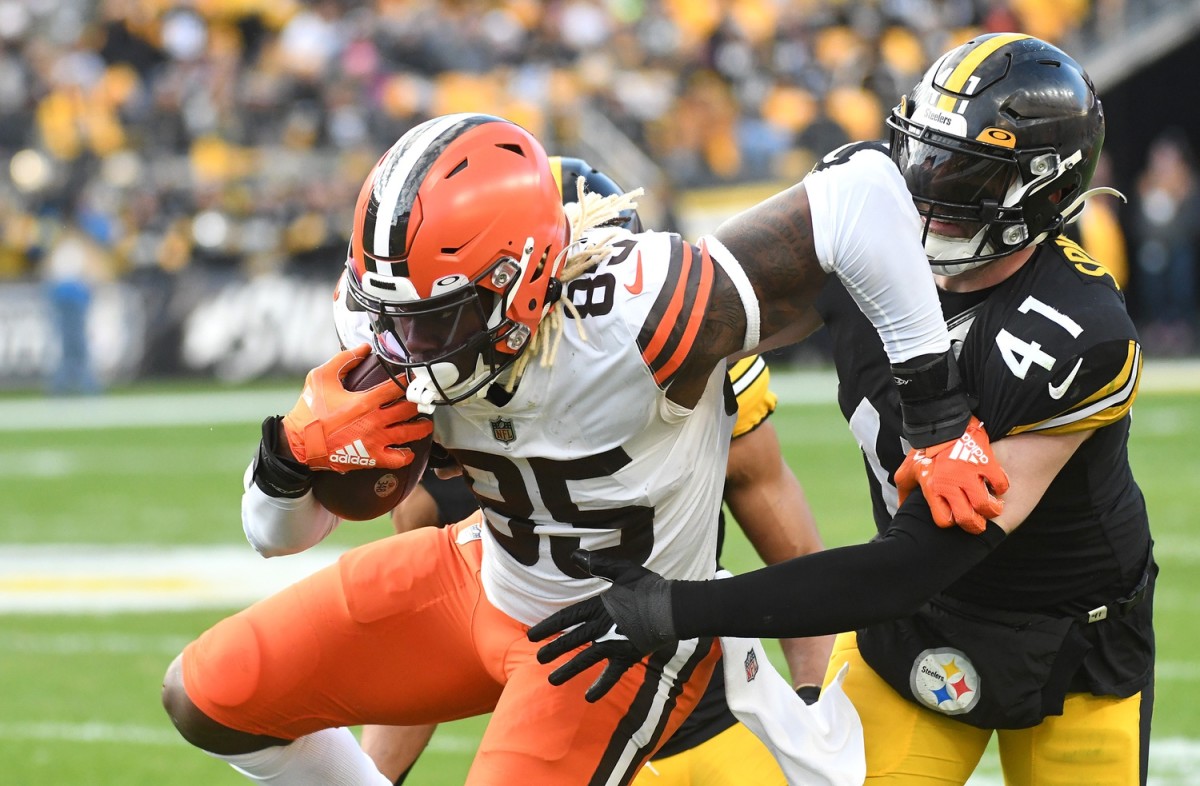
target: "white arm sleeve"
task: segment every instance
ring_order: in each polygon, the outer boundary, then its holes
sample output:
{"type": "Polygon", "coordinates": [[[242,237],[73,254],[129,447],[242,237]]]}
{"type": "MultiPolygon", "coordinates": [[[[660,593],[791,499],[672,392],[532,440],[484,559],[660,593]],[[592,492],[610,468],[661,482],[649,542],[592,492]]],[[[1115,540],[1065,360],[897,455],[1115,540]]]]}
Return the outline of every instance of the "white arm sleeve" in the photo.
{"type": "Polygon", "coordinates": [[[920,219],[902,177],[887,155],[879,150],[860,150],[844,161],[808,175],[803,182],[809,199],[816,255],[825,272],[836,274],[880,335],[892,365],[925,354],[945,353],[950,346],[931,270],[920,239],[920,219]]]}
{"type": "Polygon", "coordinates": [[[253,482],[253,462],[245,473],[241,509],[243,529],[248,541],[256,551],[265,557],[281,556],[301,552],[317,544],[333,531],[339,523],[339,519],[316,501],[311,491],[298,498],[278,498],[269,496],[253,482]]]}

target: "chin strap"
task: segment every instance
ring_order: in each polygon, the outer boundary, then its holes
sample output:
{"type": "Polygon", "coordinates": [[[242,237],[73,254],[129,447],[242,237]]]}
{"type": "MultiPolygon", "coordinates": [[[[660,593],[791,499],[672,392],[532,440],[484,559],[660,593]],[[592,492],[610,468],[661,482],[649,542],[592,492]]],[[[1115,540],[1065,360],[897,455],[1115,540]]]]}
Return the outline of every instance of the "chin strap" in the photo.
{"type": "Polygon", "coordinates": [[[1064,218],[1064,226],[1073,222],[1078,219],[1082,212],[1082,208],[1086,200],[1098,195],[1105,194],[1115,196],[1127,205],[1128,201],[1124,194],[1113,188],[1107,187],[1096,187],[1083,192],[1068,204],[1060,213],[1064,218]]]}
{"type": "Polygon", "coordinates": [[[435,407],[433,402],[439,391],[438,386],[426,369],[413,369],[405,390],[405,396],[408,401],[417,405],[418,412],[422,414],[433,414],[435,407]]]}

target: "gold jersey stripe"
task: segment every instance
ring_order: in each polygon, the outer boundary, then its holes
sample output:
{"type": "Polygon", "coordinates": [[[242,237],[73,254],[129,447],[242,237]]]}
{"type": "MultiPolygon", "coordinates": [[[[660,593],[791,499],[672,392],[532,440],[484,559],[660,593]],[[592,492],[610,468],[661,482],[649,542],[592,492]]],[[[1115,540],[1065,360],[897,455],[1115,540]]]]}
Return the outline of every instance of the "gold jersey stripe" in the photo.
{"type": "Polygon", "coordinates": [[[1123,367],[1116,377],[1097,392],[1064,413],[1036,423],[1016,427],[1009,431],[1009,435],[1027,432],[1036,432],[1042,434],[1064,434],[1100,428],[1119,420],[1127,414],[1132,406],[1138,391],[1142,361],[1140,349],[1136,342],[1130,341],[1129,354],[1123,367]]]}
{"type": "MultiPolygon", "coordinates": [[[[998,35],[983,42],[973,49],[955,68],[942,87],[947,90],[956,93],[961,93],[969,78],[983,61],[1000,48],[1009,43],[1032,37],[1026,34],[1010,33],[998,35]]],[[[956,96],[944,95],[939,98],[937,106],[944,111],[953,111],[958,100],[956,96]]]]}
{"type": "Polygon", "coordinates": [[[1105,386],[1091,396],[1079,403],[1078,407],[1084,407],[1097,401],[1124,387],[1129,379],[1131,374],[1135,373],[1135,363],[1137,367],[1136,371],[1140,373],[1141,358],[1137,343],[1131,340],[1128,347],[1126,360],[1118,375],[1105,386]]]}
{"type": "Polygon", "coordinates": [[[769,368],[761,356],[754,355],[738,361],[727,371],[738,403],[738,412],[732,435],[735,438],[749,432],[762,423],[776,409],[777,395],[769,389],[770,372],[769,368]]]}

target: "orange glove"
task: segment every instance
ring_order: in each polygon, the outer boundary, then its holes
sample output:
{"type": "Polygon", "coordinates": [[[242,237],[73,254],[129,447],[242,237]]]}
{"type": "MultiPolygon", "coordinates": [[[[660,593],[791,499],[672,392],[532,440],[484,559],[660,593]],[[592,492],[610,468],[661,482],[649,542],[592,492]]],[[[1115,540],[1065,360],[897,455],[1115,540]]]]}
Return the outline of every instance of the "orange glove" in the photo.
{"type": "Polygon", "coordinates": [[[931,510],[935,522],[939,527],[947,528],[956,524],[972,534],[983,533],[987,520],[1001,514],[1004,502],[997,497],[1009,489],[1009,479],[993,454],[988,436],[980,420],[972,416],[964,433],[956,439],[928,447],[910,451],[894,476],[901,505],[910,492],[920,486],[931,510]]]}
{"type": "Polygon", "coordinates": [[[370,346],[365,344],[357,348],[340,352],[325,363],[309,372],[301,397],[282,422],[288,445],[297,461],[313,469],[331,469],[340,473],[368,467],[398,469],[407,466],[413,459],[413,452],[403,445],[422,439],[432,433],[433,424],[428,418],[418,418],[417,406],[404,399],[404,391],[389,380],[364,391],[346,391],[342,381],[348,373],[370,354],[370,346]]]}

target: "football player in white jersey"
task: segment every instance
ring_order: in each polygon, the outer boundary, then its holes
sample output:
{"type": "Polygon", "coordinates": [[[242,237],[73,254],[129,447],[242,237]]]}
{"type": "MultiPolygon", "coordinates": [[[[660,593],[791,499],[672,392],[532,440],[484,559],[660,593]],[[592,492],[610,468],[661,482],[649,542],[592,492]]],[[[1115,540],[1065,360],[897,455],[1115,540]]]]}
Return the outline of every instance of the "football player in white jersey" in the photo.
{"type": "MultiPolygon", "coordinates": [[[[863,721],[868,779],[871,784],[964,784],[994,734],[1007,785],[1146,784],[1154,683],[1153,593],[1157,571],[1145,501],[1130,468],[1127,449],[1141,366],[1141,349],[1117,283],[1104,267],[1061,233],[1096,189],[1089,186],[1106,131],[1102,105],[1083,67],[1059,49],[1023,33],[982,35],[944,54],[889,116],[890,144],[859,142],[828,155],[806,183],[831,176],[840,186],[855,184],[839,171],[893,161],[912,195],[965,385],[1013,478],[1003,514],[969,532],[933,528],[930,494],[903,496],[932,450],[907,455],[899,422],[903,405],[881,347],[844,287],[830,280],[808,319],[826,322],[833,342],[841,408],[864,453],[879,536],[869,543],[831,550],[720,582],[662,582],[635,565],[612,566],[604,554],[591,566],[618,582],[613,592],[532,632],[537,636],[589,620],[554,643],[545,657],[616,628],[643,642],[631,651],[612,635],[559,672],[556,681],[613,653],[616,668],[645,653],[672,628],[680,635],[804,635],[841,631],[830,668],[852,666],[844,685],[863,721]]],[[[983,461],[965,437],[948,455],[953,461],[983,461]]]]}
{"type": "MultiPolygon", "coordinates": [[[[783,459],[777,434],[770,420],[778,399],[770,387],[770,369],[763,358],[754,354],[729,365],[728,377],[738,404],[725,478],[724,499],[737,523],[764,562],[771,564],[822,549],[821,539],[801,484],[783,459]]],[[[639,773],[632,786],[686,786],[700,782],[713,786],[736,786],[750,782],[763,786],[784,786],[785,777],[767,747],[731,713],[725,698],[723,671],[718,668],[695,710],[639,773]]],[[[458,522],[479,506],[461,477],[438,477],[452,474],[452,468],[428,469],[412,493],[390,513],[394,528],[398,534],[427,526],[446,526],[458,522]]],[[[361,745],[383,773],[398,786],[402,785],[437,727],[432,725],[398,727],[367,725],[362,729],[361,745]]],[[[782,643],[793,686],[809,704],[817,699],[833,639],[828,636],[805,639],[786,639],[782,643]]],[[[586,191],[603,196],[625,193],[612,179],[580,158],[550,157],[551,170],[566,204],[578,202],[578,180],[583,179],[586,191]]],[[[370,339],[370,323],[365,311],[351,311],[354,301],[340,296],[335,302],[339,312],[335,318],[343,348],[370,339]]],[[[617,224],[635,233],[641,231],[640,216],[630,210],[617,224]]],[[[718,526],[726,526],[723,513],[718,526]]]]}
{"type": "MultiPolygon", "coordinates": [[[[432,412],[434,437],[462,467],[483,511],[451,528],[418,530],[348,551],[338,563],[210,628],[173,662],[164,681],[163,704],[183,737],[256,782],[288,786],[337,783],[388,784],[345,727],[365,723],[415,725],[492,712],[468,784],[626,784],[697,703],[720,652],[711,638],[679,642],[635,663],[600,699],[581,685],[553,688],[525,632],[546,615],[598,594],[606,585],[570,560],[579,547],[634,561],[675,579],[708,579],[715,563],[716,527],[733,415],[724,369],[727,355],[802,337],[795,325],[830,273],[844,282],[878,331],[903,390],[906,438],[916,447],[954,443],[971,422],[904,183],[890,164],[845,171],[872,184],[854,204],[838,202],[839,188],[801,183],[734,218],[693,245],[674,234],[604,227],[637,196],[585,198],[565,211],[540,142],[515,124],[488,115],[464,114],[434,118],[405,133],[368,175],[356,208],[345,289],[373,318],[373,349],[403,388],[344,391],[340,379],[367,354],[367,347],[342,352],[310,374],[297,406],[285,418],[269,418],[243,497],[243,526],[250,542],[268,555],[296,552],[320,540],[337,522],[310,494],[312,471],[345,470],[328,457],[350,441],[383,468],[411,463],[409,444],[425,436],[415,411],[432,412]],[[867,222],[894,230],[883,237],[860,228],[867,222]]],[[[952,500],[957,519],[996,515],[1006,479],[995,460],[982,464],[937,462],[930,480],[952,500]]]]}

